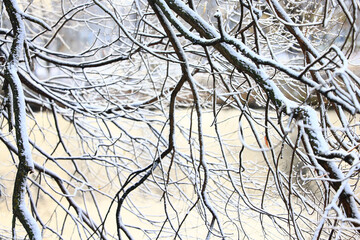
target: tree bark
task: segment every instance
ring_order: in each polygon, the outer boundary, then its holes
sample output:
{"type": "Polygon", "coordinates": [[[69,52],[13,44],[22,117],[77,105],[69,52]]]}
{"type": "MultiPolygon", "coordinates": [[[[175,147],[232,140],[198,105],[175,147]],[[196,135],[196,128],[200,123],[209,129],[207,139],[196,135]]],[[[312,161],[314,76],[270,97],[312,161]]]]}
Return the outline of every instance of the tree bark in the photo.
{"type": "MultiPolygon", "coordinates": [[[[27,177],[28,173],[33,171],[34,167],[31,154],[31,150],[27,134],[26,117],[25,100],[22,85],[17,73],[19,60],[22,53],[25,36],[25,28],[22,17],[22,13],[15,0],[3,0],[12,25],[14,37],[10,53],[6,62],[4,71],[5,81],[10,87],[10,91],[12,92],[13,102],[13,108],[15,123],[16,140],[18,149],[18,156],[19,160],[13,194],[13,215],[22,223],[28,234],[30,239],[38,240],[41,239],[41,234],[38,226],[35,220],[30,213],[26,206],[25,197],[27,182],[27,177]]],[[[13,235],[14,233],[15,224],[13,224],[13,235]]]]}
{"type": "MultiPolygon", "coordinates": [[[[313,153],[318,157],[324,157],[324,155],[332,155],[321,132],[314,130],[320,128],[317,123],[316,111],[310,107],[299,106],[285,97],[278,88],[262,69],[256,66],[263,62],[256,62],[257,55],[249,50],[244,49],[245,54],[249,57],[255,56],[250,60],[234,50],[232,46],[225,42],[221,42],[213,45],[230,63],[236,67],[238,71],[244,72],[252,77],[266,93],[279,112],[283,112],[300,120],[304,121],[306,126],[304,130],[310,141],[313,153]]],[[[173,0],[168,0],[166,3],[171,9],[195,29],[206,39],[217,39],[219,35],[216,30],[205,22],[195,13],[181,1],[173,0]]],[[[355,202],[354,195],[349,186],[347,184],[340,196],[339,201],[344,208],[346,216],[360,221],[360,215],[355,202]]],[[[319,160],[318,162],[324,170],[328,173],[330,178],[340,182],[345,179],[342,173],[333,161],[319,160]]],[[[162,9],[166,10],[165,2],[160,0],[156,1],[162,9]]],[[[353,156],[350,154],[344,153],[340,155],[343,160],[353,156]]],[[[342,183],[341,182],[330,185],[337,191],[342,183]]],[[[360,225],[354,220],[353,225],[358,228],[360,225]]],[[[301,36],[296,36],[302,46],[301,36]]],[[[296,34],[294,30],[289,30],[291,33],[296,34]]],[[[192,39],[184,34],[191,42],[192,39]]],[[[168,14],[165,14],[168,18],[172,17],[168,14]]],[[[307,45],[302,47],[310,48],[307,45]]],[[[353,111],[359,111],[359,108],[353,111]]],[[[257,58],[261,60],[260,56],[257,58]]],[[[174,26],[178,28],[179,26],[174,26]]]]}

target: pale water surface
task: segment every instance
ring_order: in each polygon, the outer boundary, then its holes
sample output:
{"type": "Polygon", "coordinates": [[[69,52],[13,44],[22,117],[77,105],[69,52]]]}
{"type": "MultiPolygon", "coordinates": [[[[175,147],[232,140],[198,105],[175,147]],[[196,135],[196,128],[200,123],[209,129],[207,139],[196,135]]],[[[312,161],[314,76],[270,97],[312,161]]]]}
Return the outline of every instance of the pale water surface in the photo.
{"type": "MultiPolygon", "coordinates": [[[[229,235],[229,239],[242,239],[247,236],[251,239],[264,239],[264,230],[268,239],[285,239],[280,230],[275,228],[270,218],[263,216],[261,225],[260,215],[250,209],[240,198],[232,199],[230,203],[226,203],[224,199],[231,197],[233,186],[228,180],[226,171],[222,171],[210,180],[211,189],[216,192],[209,195],[216,209],[224,210],[218,214],[224,226],[224,231],[229,235]]],[[[246,183],[246,189],[247,197],[251,199],[252,204],[263,207],[272,214],[282,214],[287,219],[287,213],[284,203],[276,193],[276,186],[271,180],[264,190],[264,185],[267,180],[268,169],[259,148],[256,144],[248,125],[244,124],[244,130],[243,134],[246,142],[252,149],[245,148],[241,156],[244,172],[243,179],[239,180],[239,174],[232,174],[234,182],[241,188],[240,182],[246,183]],[[267,192],[263,202],[263,191],[267,192]]],[[[205,142],[206,159],[211,169],[215,170],[217,165],[222,165],[221,169],[239,170],[239,153],[242,149],[243,144],[239,139],[239,112],[235,110],[224,110],[218,115],[219,131],[222,136],[227,161],[227,165],[218,158],[221,154],[219,145],[213,125],[214,118],[212,112],[203,114],[203,123],[205,142]]],[[[151,218],[160,227],[165,218],[164,209],[176,216],[170,205],[165,206],[162,200],[163,190],[161,186],[153,183],[144,188],[140,188],[131,193],[132,202],[126,202],[126,209],[122,210],[123,224],[156,230],[157,228],[138,218],[134,213],[141,212],[144,217],[151,218]]],[[[1,143],[0,178],[1,176],[0,228],[8,231],[1,233],[10,237],[11,221],[11,192],[16,169],[9,153],[1,143]]],[[[38,200],[38,211],[45,224],[55,229],[64,228],[63,239],[79,239],[73,222],[68,220],[63,227],[64,212],[44,193],[38,200]]],[[[107,193],[112,197],[119,188],[113,167],[105,168],[97,163],[89,161],[79,161],[78,165],[86,176],[93,177],[88,181],[100,190],[107,193]],[[110,183],[109,177],[115,183],[110,183]]],[[[179,221],[187,214],[189,207],[184,201],[184,195],[195,201],[196,195],[194,189],[186,179],[186,173],[174,167],[171,172],[173,180],[178,179],[183,185],[168,185],[167,191],[172,193],[171,202],[177,210],[179,221]],[[183,196],[178,196],[181,189],[183,196]]],[[[29,121],[31,139],[39,145],[44,151],[51,151],[58,140],[53,124],[52,118],[43,113],[36,114],[37,123],[45,129],[42,133],[31,126],[35,122],[29,121]]],[[[183,239],[205,239],[208,232],[199,215],[192,211],[182,227],[181,235],[183,239]]],[[[84,205],[84,199],[76,191],[72,191],[74,200],[91,215],[99,210],[104,217],[111,203],[111,198],[96,194],[99,209],[93,204],[84,205]]],[[[74,155],[80,154],[80,148],[75,129],[67,122],[59,117],[61,124],[61,132],[65,135],[70,137],[64,139],[70,152],[74,155]]],[[[55,171],[64,178],[69,179],[68,175],[57,166],[34,150],[33,154],[35,161],[55,171]]],[[[178,129],[176,135],[177,151],[184,153],[189,153],[189,142],[178,129]]],[[[134,135],[145,137],[151,136],[148,129],[139,128],[135,123],[124,123],[128,132],[134,135]]],[[[187,109],[182,109],[177,112],[178,123],[180,127],[189,127],[190,123],[189,118],[191,111],[187,109]]],[[[281,171],[289,172],[290,149],[286,149],[283,156],[278,159],[281,171]]],[[[113,205],[106,223],[107,230],[116,235],[115,208],[113,205]]],[[[49,177],[45,177],[40,180],[45,181],[44,188],[47,192],[60,191],[55,182],[49,177]]],[[[145,239],[145,233],[129,226],[129,230],[135,239],[145,239]]],[[[67,160],[57,160],[61,165],[70,171],[74,171],[73,165],[67,160]]],[[[44,239],[54,239],[55,235],[47,230],[44,235],[44,239]]],[[[52,156],[66,156],[65,152],[60,148],[52,156]]],[[[281,146],[281,139],[272,142],[278,150],[281,146]]],[[[67,209],[68,203],[62,198],[56,197],[67,209]]],[[[25,234],[18,223],[17,230],[19,236],[25,234]]],[[[189,166],[183,169],[191,169],[191,163],[183,161],[183,164],[189,166]]],[[[114,128],[110,130],[115,134],[120,131],[114,128]]],[[[124,157],[128,154],[125,149],[121,153],[124,157]]],[[[99,217],[94,217],[96,224],[100,222],[99,217]]],[[[161,171],[157,169],[154,173],[161,175],[161,171]]],[[[169,239],[173,238],[173,233],[169,232],[169,239]]],[[[195,157],[199,155],[197,151],[193,150],[195,157]]],[[[78,188],[87,189],[79,183],[78,188]]],[[[146,167],[146,163],[136,162],[141,165],[146,167]]],[[[68,210],[76,216],[75,210],[68,210]]],[[[167,168],[168,164],[164,163],[163,169],[167,168]]],[[[196,131],[192,137],[196,140],[196,131]]],[[[294,201],[295,209],[298,202],[294,201]]],[[[139,153],[139,160],[143,153],[139,153]]]]}

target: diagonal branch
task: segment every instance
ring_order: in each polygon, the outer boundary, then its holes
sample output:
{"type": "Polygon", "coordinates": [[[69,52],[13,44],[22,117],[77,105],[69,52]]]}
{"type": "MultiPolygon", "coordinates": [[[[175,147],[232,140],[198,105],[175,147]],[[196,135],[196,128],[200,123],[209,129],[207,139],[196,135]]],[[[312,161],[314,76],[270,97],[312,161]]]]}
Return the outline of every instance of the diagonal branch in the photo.
{"type": "MultiPolygon", "coordinates": [[[[293,116],[300,121],[304,121],[305,126],[304,131],[311,144],[311,148],[316,157],[321,157],[333,155],[328,146],[320,129],[318,122],[316,113],[313,108],[300,106],[286,97],[269,77],[263,69],[259,68],[256,64],[263,64],[265,63],[256,61],[261,59],[255,53],[248,49],[244,49],[243,54],[246,54],[246,57],[233,49],[231,45],[227,43],[219,43],[213,46],[233,65],[241,72],[244,72],[253,78],[261,87],[266,93],[279,112],[283,112],[288,115],[293,116]]],[[[211,39],[215,38],[219,35],[215,29],[204,21],[200,16],[179,0],[170,0],[165,2],[171,9],[195,29],[204,37],[211,39]]],[[[343,206],[347,217],[360,220],[360,215],[354,200],[354,195],[348,184],[346,184],[339,200],[343,206]]],[[[332,185],[335,190],[338,190],[344,178],[342,173],[333,161],[319,160],[318,163],[329,173],[330,177],[340,182],[332,185]]],[[[337,101],[336,97],[330,92],[323,94],[340,105],[344,105],[341,101],[337,101]]],[[[343,153],[336,156],[343,159],[352,158],[356,158],[356,156],[343,153]]],[[[360,110],[349,105],[348,110],[353,113],[360,110]]],[[[239,46],[243,44],[235,39],[231,39],[239,46]]],[[[360,226],[356,221],[353,222],[356,227],[360,226]]],[[[162,0],[156,0],[159,2],[164,3],[162,0]]]]}

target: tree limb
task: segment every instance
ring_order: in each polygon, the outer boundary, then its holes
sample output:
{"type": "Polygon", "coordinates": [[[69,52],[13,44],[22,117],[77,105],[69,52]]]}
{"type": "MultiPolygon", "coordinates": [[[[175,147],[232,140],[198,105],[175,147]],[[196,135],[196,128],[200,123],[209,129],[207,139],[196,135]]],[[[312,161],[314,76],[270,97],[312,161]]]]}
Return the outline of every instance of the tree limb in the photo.
{"type": "Polygon", "coordinates": [[[19,158],[18,169],[15,182],[13,196],[13,213],[20,221],[29,235],[30,239],[38,240],[41,239],[41,234],[38,226],[35,220],[31,215],[26,206],[25,199],[25,195],[27,183],[27,176],[29,172],[33,172],[34,168],[34,164],[32,160],[31,151],[27,134],[26,117],[24,94],[20,79],[17,74],[18,63],[22,52],[25,36],[25,29],[21,12],[15,0],[3,0],[13,28],[14,37],[9,56],[5,65],[4,73],[6,82],[10,85],[13,97],[12,106],[15,117],[15,126],[17,146],[19,151],[19,158]]]}

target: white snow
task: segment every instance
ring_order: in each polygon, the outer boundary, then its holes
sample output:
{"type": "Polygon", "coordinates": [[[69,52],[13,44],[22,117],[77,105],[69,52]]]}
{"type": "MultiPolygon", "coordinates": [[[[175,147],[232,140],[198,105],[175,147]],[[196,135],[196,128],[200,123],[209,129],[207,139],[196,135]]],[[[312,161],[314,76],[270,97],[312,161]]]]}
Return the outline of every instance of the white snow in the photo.
{"type": "MultiPolygon", "coordinates": [[[[15,0],[9,0],[6,4],[7,10],[15,19],[12,20],[14,35],[13,43],[11,47],[11,52],[6,63],[4,71],[5,73],[6,79],[10,84],[13,97],[13,106],[15,117],[15,127],[19,158],[19,164],[18,171],[22,171],[24,170],[21,166],[22,164],[26,171],[33,171],[34,167],[31,154],[31,150],[28,137],[26,121],[25,100],[22,85],[17,73],[19,60],[22,53],[25,36],[25,27],[22,18],[22,12],[19,8],[15,0]]],[[[21,181],[20,185],[21,189],[16,189],[16,191],[20,193],[20,196],[13,196],[19,200],[18,210],[21,215],[17,218],[24,218],[25,224],[30,226],[31,230],[27,229],[27,231],[31,231],[34,235],[34,239],[38,240],[42,238],[39,228],[35,220],[28,210],[25,204],[26,179],[16,179],[16,181],[21,181]]],[[[20,173],[17,178],[22,175],[20,173]]]]}

